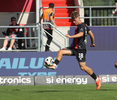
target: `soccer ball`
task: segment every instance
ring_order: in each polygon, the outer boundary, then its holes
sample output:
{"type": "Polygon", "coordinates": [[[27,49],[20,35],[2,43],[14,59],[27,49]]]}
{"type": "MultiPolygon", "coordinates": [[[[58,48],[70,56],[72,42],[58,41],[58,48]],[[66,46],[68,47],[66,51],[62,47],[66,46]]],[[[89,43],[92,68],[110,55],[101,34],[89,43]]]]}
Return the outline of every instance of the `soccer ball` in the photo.
{"type": "Polygon", "coordinates": [[[47,57],[45,60],[44,66],[47,67],[52,66],[54,61],[55,60],[51,57],[47,57]]]}

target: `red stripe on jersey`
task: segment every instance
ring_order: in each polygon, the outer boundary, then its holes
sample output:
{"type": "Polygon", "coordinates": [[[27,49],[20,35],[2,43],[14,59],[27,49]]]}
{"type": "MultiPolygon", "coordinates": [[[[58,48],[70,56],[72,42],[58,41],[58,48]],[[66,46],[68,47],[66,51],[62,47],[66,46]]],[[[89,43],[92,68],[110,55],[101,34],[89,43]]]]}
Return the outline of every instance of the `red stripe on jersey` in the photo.
{"type": "Polygon", "coordinates": [[[73,48],[78,49],[78,40],[79,39],[75,38],[75,47],[73,48]]]}
{"type": "MultiPolygon", "coordinates": [[[[77,49],[78,49],[78,38],[74,38],[74,48],[77,49]]],[[[75,34],[77,34],[77,32],[78,26],[75,31],[75,34]]]]}

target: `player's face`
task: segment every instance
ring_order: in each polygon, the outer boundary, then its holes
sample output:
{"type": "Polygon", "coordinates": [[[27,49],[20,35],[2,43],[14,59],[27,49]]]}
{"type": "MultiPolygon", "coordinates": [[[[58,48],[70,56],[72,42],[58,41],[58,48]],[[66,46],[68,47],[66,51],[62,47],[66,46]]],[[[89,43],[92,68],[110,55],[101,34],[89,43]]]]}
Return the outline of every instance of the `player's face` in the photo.
{"type": "Polygon", "coordinates": [[[73,22],[76,26],[77,25],[79,24],[79,17],[78,17],[74,19],[73,22]]]}

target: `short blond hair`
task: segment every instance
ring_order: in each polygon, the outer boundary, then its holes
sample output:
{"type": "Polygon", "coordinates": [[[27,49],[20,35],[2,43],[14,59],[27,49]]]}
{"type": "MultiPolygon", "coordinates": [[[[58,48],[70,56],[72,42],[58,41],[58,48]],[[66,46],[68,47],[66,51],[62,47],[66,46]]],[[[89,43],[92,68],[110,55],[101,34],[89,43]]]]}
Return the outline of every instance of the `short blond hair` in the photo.
{"type": "Polygon", "coordinates": [[[72,20],[73,20],[81,15],[76,11],[73,11],[71,14],[71,16],[72,20]]]}

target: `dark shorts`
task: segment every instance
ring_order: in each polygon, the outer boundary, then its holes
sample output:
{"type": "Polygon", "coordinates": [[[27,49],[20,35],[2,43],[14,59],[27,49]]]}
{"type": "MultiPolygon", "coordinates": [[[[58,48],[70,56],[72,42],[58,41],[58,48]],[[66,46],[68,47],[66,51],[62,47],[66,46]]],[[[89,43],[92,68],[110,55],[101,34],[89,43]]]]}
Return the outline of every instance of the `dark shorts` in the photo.
{"type": "Polygon", "coordinates": [[[73,56],[76,56],[76,58],[78,61],[79,62],[86,62],[86,53],[87,51],[83,49],[75,49],[71,47],[67,47],[67,49],[71,51],[73,56]]]}

